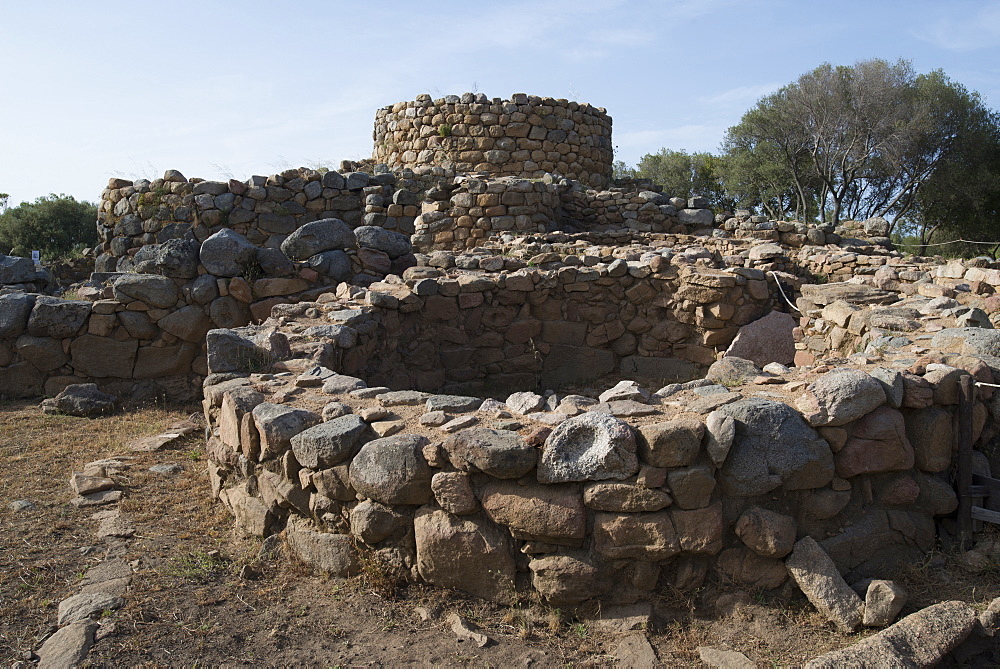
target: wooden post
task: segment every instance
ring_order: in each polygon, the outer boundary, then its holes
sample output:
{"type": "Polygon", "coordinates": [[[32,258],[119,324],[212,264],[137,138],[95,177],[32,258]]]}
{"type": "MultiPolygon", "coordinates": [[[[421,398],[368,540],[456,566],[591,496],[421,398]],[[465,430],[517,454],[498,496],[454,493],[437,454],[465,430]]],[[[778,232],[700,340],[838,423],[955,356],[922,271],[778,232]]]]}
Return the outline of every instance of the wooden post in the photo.
{"type": "Polygon", "coordinates": [[[973,473],[972,460],[972,438],[973,408],[975,388],[973,376],[964,374],[960,379],[960,393],[958,411],[958,462],[957,483],[959,503],[958,514],[959,542],[965,549],[972,540],[973,531],[972,512],[973,500],[970,491],[973,473]]]}

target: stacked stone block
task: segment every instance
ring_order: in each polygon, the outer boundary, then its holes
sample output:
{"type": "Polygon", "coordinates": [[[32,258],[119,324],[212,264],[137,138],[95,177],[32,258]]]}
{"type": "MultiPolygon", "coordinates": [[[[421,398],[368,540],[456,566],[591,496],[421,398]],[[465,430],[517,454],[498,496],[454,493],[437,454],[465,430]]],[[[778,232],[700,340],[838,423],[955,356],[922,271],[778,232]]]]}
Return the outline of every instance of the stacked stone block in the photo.
{"type": "Polygon", "coordinates": [[[462,172],[485,172],[490,174],[540,178],[546,173],[554,173],[592,187],[604,187],[610,182],[613,148],[611,141],[611,119],[604,109],[565,100],[516,94],[510,100],[488,99],[485,95],[467,93],[460,96],[451,95],[436,100],[425,94],[410,102],[401,102],[377,110],[373,137],[375,144],[373,159],[394,169],[439,166],[462,172]]]}
{"type": "Polygon", "coordinates": [[[340,173],[332,170],[323,173],[305,168],[297,168],[267,177],[255,176],[243,181],[233,179],[227,182],[187,179],[177,170],[168,170],[161,179],[132,181],[113,178],[102,193],[98,216],[98,230],[101,244],[96,271],[116,271],[128,268],[128,261],[142,246],[174,239],[187,239],[201,242],[222,229],[229,228],[243,235],[254,245],[277,249],[288,235],[306,223],[327,218],[339,218],[352,226],[375,225],[411,234],[417,202],[412,192],[395,188],[396,178],[392,173],[370,174],[363,172],[340,173]]]}

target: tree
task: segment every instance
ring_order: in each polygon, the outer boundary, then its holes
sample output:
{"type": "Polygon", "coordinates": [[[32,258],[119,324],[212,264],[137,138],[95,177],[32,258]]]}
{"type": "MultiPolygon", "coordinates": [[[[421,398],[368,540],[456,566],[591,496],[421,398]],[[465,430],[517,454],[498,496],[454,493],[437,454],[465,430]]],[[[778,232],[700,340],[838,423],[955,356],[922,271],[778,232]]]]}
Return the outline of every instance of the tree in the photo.
{"type": "Polygon", "coordinates": [[[743,174],[763,192],[774,192],[775,185],[795,189],[796,210],[811,215],[810,203],[815,200],[819,220],[836,224],[844,218],[886,217],[893,224],[915,210],[921,186],[929,180],[939,165],[952,159],[959,147],[967,145],[960,141],[966,120],[983,108],[981,101],[939,71],[917,76],[908,60],[891,63],[875,58],[847,67],[824,64],[762,100],[728,131],[724,145],[728,151],[744,151],[767,166],[759,176],[750,170],[743,174]],[[776,184],[767,182],[766,176],[773,181],[775,165],[785,177],[776,184]]]}
{"type": "Polygon", "coordinates": [[[628,179],[635,178],[636,174],[636,170],[623,161],[617,159],[612,165],[612,178],[617,180],[622,179],[628,179]]]}
{"type": "MultiPolygon", "coordinates": [[[[917,192],[915,204],[906,221],[919,235],[920,247],[918,253],[925,256],[928,243],[959,239],[982,242],[995,242],[1000,239],[1000,115],[982,107],[977,95],[963,90],[968,97],[966,101],[966,113],[961,119],[962,130],[957,133],[950,154],[939,163],[931,175],[917,192]]],[[[948,248],[969,255],[977,255],[988,249],[994,256],[997,249],[981,244],[959,245],[948,248]]]]}
{"type": "Polygon", "coordinates": [[[710,153],[701,152],[689,153],[683,150],[672,150],[665,148],[656,153],[644,155],[640,160],[635,171],[637,177],[650,179],[655,183],[662,185],[667,195],[684,198],[695,196],[705,197],[714,205],[726,208],[729,203],[720,179],[720,158],[710,153]]]}
{"type": "Polygon", "coordinates": [[[98,240],[96,227],[97,205],[84,201],[79,202],[71,196],[50,194],[36,199],[34,203],[23,203],[0,214],[0,251],[23,256],[29,255],[31,250],[39,250],[46,257],[62,257],[80,248],[95,245],[98,240]]]}

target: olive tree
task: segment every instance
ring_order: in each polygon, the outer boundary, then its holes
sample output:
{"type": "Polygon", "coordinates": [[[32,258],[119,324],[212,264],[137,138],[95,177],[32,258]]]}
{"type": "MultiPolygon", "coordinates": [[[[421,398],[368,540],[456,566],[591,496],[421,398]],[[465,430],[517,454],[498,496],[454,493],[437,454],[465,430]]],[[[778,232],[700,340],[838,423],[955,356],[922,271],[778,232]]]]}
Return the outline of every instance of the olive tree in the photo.
{"type": "Polygon", "coordinates": [[[984,110],[980,99],[938,72],[917,76],[908,60],[894,63],[873,59],[846,66],[822,65],[760,101],[727,134],[723,146],[730,153],[744,152],[743,160],[759,158],[761,176],[745,169],[742,176],[752,181],[775,177],[774,169],[784,176],[777,184],[757,183],[762,192],[793,190],[797,211],[810,218],[810,203],[815,202],[818,220],[835,224],[844,219],[883,216],[893,223],[915,211],[921,188],[941,166],[969,144],[961,140],[969,117],[984,110]]]}

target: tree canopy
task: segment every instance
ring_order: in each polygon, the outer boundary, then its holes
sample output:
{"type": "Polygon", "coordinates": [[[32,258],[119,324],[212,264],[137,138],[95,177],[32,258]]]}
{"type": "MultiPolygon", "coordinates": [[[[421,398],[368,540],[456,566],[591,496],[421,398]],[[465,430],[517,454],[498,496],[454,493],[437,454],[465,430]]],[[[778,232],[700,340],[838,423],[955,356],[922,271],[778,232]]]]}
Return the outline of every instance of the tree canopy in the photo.
{"type": "Polygon", "coordinates": [[[32,250],[39,250],[44,257],[52,258],[65,256],[81,248],[95,245],[98,241],[96,228],[97,206],[89,202],[76,200],[72,196],[51,194],[36,199],[34,203],[25,203],[6,209],[0,216],[0,253],[28,256],[32,250]]]}
{"type": "Polygon", "coordinates": [[[720,205],[728,198],[722,185],[719,173],[720,159],[711,153],[703,152],[688,153],[684,150],[670,150],[665,148],[654,154],[646,154],[640,160],[635,171],[635,176],[647,178],[664,187],[665,192],[672,196],[686,198],[697,195],[705,197],[720,205]]]}
{"type": "Polygon", "coordinates": [[[895,228],[917,234],[925,244],[935,235],[998,238],[1000,228],[1000,115],[986,107],[979,95],[951,79],[940,70],[918,75],[909,61],[889,62],[875,58],[844,67],[825,63],[761,100],[727,131],[718,155],[664,149],[641,158],[635,173],[663,184],[670,195],[704,195],[720,208],[746,207],[772,216],[837,225],[842,220],[883,216],[895,228]]]}

